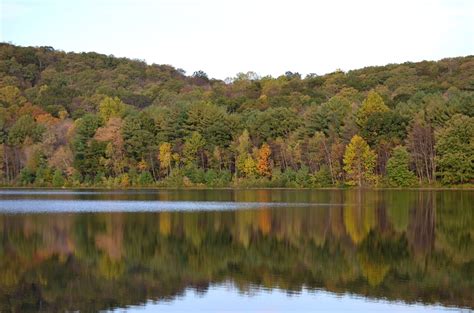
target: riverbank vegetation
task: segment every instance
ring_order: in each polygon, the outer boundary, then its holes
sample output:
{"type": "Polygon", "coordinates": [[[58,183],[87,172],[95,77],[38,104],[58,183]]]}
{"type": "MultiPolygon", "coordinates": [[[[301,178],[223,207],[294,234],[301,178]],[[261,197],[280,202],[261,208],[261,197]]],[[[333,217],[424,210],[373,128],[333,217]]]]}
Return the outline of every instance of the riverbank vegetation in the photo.
{"type": "Polygon", "coordinates": [[[364,68],[347,72],[338,71],[324,75],[310,74],[303,78],[299,73],[288,72],[276,78],[259,76],[252,72],[242,73],[223,81],[209,78],[202,70],[186,77],[184,71],[167,65],[148,65],[144,62],[93,53],[67,53],[48,47],[21,47],[0,43],[0,184],[7,186],[131,187],[136,186],[207,187],[298,187],[365,186],[406,187],[472,184],[474,179],[474,56],[364,68]]]}

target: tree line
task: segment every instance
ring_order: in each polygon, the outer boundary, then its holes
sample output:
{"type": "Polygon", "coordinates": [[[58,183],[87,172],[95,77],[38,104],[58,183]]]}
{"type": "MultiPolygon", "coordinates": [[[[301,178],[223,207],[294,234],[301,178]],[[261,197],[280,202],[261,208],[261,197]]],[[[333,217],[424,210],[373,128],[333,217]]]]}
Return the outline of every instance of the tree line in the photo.
{"type": "Polygon", "coordinates": [[[9,185],[70,187],[91,186],[116,187],[145,186],[256,186],[279,187],[382,186],[404,187],[415,186],[472,184],[474,180],[474,62],[473,56],[365,68],[346,72],[338,71],[324,75],[310,74],[303,78],[299,73],[288,72],[278,77],[261,77],[250,71],[225,80],[210,79],[203,70],[186,77],[183,70],[166,65],[148,65],[142,61],[90,53],[67,53],[48,47],[22,47],[0,43],[0,184],[9,185]]]}

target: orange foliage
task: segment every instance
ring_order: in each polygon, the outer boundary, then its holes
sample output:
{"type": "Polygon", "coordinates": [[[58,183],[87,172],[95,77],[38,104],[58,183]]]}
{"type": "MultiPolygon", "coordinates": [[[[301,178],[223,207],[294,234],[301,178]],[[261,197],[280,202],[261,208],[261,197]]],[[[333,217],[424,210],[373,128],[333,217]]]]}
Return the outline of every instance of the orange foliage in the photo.
{"type": "Polygon", "coordinates": [[[19,108],[17,112],[17,116],[30,115],[34,118],[35,118],[40,115],[44,114],[48,114],[43,109],[36,105],[31,104],[31,103],[28,102],[23,105],[23,106],[19,108]]]}
{"type": "Polygon", "coordinates": [[[101,249],[109,256],[111,260],[120,260],[124,254],[123,247],[123,216],[120,214],[115,214],[108,217],[106,221],[106,232],[102,234],[98,234],[95,238],[95,242],[97,247],[101,249]]]}
{"type": "Polygon", "coordinates": [[[105,126],[98,128],[94,136],[97,141],[109,141],[113,143],[117,147],[121,147],[123,143],[123,139],[121,134],[121,130],[123,122],[121,118],[110,118],[107,122],[105,126]]]}
{"type": "Polygon", "coordinates": [[[138,168],[140,172],[146,171],[147,170],[149,166],[148,166],[147,162],[142,159],[137,165],[138,168]]]}
{"type": "Polygon", "coordinates": [[[268,144],[263,144],[261,148],[259,149],[258,154],[258,158],[257,171],[259,175],[268,177],[271,175],[270,160],[271,150],[268,144]]]}
{"type": "Polygon", "coordinates": [[[54,117],[50,114],[48,113],[44,113],[42,114],[38,114],[36,117],[36,122],[43,125],[48,126],[52,126],[57,125],[60,121],[60,119],[54,117]]]}
{"type": "Polygon", "coordinates": [[[269,234],[271,230],[271,216],[270,209],[266,209],[261,209],[258,214],[258,224],[259,228],[263,235],[264,234],[269,234]]]}

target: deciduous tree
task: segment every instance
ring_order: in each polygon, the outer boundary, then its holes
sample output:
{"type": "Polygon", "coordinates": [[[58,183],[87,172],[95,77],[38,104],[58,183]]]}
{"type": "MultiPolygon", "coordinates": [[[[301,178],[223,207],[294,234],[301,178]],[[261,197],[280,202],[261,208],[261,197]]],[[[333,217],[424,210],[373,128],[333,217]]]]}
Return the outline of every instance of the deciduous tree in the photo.
{"type": "Polygon", "coordinates": [[[112,117],[121,118],[124,114],[126,109],[126,105],[117,97],[112,98],[110,97],[106,97],[100,102],[99,107],[99,115],[102,119],[105,123],[106,122],[112,117]]]}
{"type": "Polygon", "coordinates": [[[171,144],[167,142],[164,142],[160,144],[159,149],[159,153],[158,158],[160,162],[160,169],[165,172],[166,175],[169,175],[171,167],[172,153],[171,144]]]}
{"type": "Polygon", "coordinates": [[[269,177],[271,174],[270,160],[271,150],[269,145],[265,143],[261,147],[258,152],[258,156],[257,171],[259,175],[265,177],[269,177]]]}
{"type": "Polygon", "coordinates": [[[456,114],[447,122],[445,127],[439,130],[436,134],[437,141],[436,145],[438,173],[441,177],[443,183],[449,184],[474,182],[474,117],[468,117],[464,115],[456,114]]]}
{"type": "Polygon", "coordinates": [[[370,148],[364,139],[358,135],[355,135],[351,140],[345,151],[344,158],[344,170],[348,173],[349,182],[360,187],[372,181],[374,177],[374,170],[376,159],[376,155],[370,148]]]}
{"type": "Polygon", "coordinates": [[[386,112],[390,110],[385,104],[382,98],[378,93],[374,91],[370,91],[357,112],[357,122],[360,127],[364,128],[366,124],[369,117],[373,114],[377,112],[386,112]]]}

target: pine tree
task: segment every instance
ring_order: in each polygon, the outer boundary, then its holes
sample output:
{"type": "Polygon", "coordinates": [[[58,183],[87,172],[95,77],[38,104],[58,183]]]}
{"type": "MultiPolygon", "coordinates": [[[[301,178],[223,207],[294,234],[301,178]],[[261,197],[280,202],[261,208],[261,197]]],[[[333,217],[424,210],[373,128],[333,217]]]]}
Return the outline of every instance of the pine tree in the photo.
{"type": "Polygon", "coordinates": [[[409,170],[409,154],[406,148],[401,146],[397,146],[399,147],[394,148],[392,156],[389,159],[387,163],[387,176],[389,183],[393,186],[402,187],[406,187],[410,186],[414,184],[416,180],[416,176],[413,172],[409,170]]]}
{"type": "Polygon", "coordinates": [[[57,169],[58,170],[55,170],[52,180],[52,183],[54,187],[63,187],[65,181],[62,173],[61,170],[57,169]]]}

